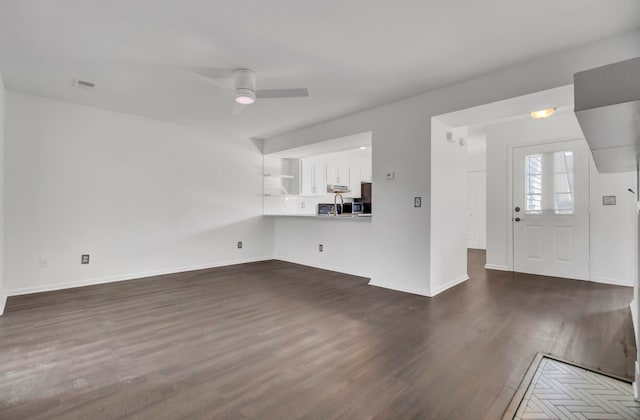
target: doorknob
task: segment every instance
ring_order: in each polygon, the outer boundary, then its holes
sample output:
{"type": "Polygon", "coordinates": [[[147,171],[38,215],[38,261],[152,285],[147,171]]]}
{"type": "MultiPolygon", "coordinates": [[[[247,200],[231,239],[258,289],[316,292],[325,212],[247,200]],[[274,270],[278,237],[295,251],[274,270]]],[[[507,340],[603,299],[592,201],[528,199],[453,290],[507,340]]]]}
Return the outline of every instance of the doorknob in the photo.
{"type": "Polygon", "coordinates": [[[520,207],[515,207],[515,212],[520,212],[520,207]]]}
{"type": "Polygon", "coordinates": [[[513,220],[516,222],[520,222],[522,220],[518,217],[517,217],[513,220]]]}

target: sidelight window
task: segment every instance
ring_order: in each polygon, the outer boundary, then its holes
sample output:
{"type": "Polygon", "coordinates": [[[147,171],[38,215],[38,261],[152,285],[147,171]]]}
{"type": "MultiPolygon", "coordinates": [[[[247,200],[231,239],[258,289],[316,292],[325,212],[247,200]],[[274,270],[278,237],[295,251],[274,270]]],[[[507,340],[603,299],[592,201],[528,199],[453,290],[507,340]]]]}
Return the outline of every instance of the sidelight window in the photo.
{"type": "Polygon", "coordinates": [[[543,165],[542,154],[531,154],[525,156],[525,214],[542,214],[543,174],[543,165]]]}
{"type": "Polygon", "coordinates": [[[567,215],[574,213],[574,184],[573,151],[562,151],[560,152],[555,152],[553,156],[554,166],[554,214],[567,215]]]}

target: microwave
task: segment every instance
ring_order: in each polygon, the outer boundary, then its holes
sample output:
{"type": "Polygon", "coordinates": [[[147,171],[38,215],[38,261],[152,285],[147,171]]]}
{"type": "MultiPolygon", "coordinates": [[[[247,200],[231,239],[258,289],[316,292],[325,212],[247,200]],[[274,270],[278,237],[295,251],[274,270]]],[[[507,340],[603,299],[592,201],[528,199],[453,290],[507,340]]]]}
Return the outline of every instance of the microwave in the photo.
{"type": "Polygon", "coordinates": [[[343,213],[359,214],[364,212],[364,203],[356,202],[352,202],[354,203],[344,203],[342,210],[343,213]]]}
{"type": "MultiPolygon", "coordinates": [[[[330,203],[319,203],[318,206],[318,215],[333,215],[334,213],[334,204],[330,203]]],[[[343,212],[343,208],[341,204],[337,204],[337,214],[341,214],[343,212]]]]}

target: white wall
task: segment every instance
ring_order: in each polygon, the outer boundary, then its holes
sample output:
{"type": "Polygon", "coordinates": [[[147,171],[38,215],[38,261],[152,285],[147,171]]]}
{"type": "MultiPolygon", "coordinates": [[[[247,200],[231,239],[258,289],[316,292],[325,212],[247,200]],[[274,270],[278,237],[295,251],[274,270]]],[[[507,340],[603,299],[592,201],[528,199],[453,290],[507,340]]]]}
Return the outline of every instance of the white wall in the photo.
{"type": "Polygon", "coordinates": [[[266,140],[264,146],[265,154],[372,130],[373,152],[373,193],[375,205],[371,236],[371,284],[426,295],[430,295],[430,265],[432,260],[430,242],[431,231],[430,200],[430,127],[431,117],[458,110],[570,84],[575,72],[634,57],[640,55],[640,31],[635,32],[541,58],[417,96],[316,125],[266,140]],[[423,196],[423,207],[419,209],[413,207],[413,196],[423,196]],[[384,179],[385,171],[395,171],[396,177],[391,182],[384,179]]]}
{"type": "Polygon", "coordinates": [[[467,172],[477,172],[486,171],[487,160],[487,153],[486,134],[475,134],[473,135],[469,134],[466,139],[467,154],[466,159],[467,157],[466,164],[467,172]]]}
{"type": "MultiPolygon", "coordinates": [[[[584,138],[574,112],[562,112],[542,120],[526,119],[488,126],[486,130],[487,144],[487,182],[489,186],[487,196],[487,268],[512,270],[511,207],[508,194],[509,184],[508,164],[510,157],[510,147],[532,143],[584,138]]],[[[598,173],[591,159],[590,178],[590,195],[591,279],[594,281],[632,286],[634,261],[633,252],[634,246],[633,227],[634,221],[633,204],[634,196],[626,190],[635,186],[634,173],[604,175],[598,173]],[[617,206],[602,206],[602,195],[617,195],[617,206]]]]}
{"type": "Polygon", "coordinates": [[[0,315],[2,315],[4,311],[6,300],[6,293],[4,283],[4,273],[5,269],[4,258],[4,185],[5,161],[4,157],[5,139],[5,90],[2,78],[2,74],[0,74],[0,315]]]}
{"type": "Polygon", "coordinates": [[[467,248],[486,250],[486,193],[487,189],[486,180],[486,171],[467,171],[467,228],[468,232],[467,239],[467,248]]]}
{"type": "Polygon", "coordinates": [[[467,132],[466,127],[454,129],[433,117],[431,124],[431,154],[433,158],[431,162],[431,252],[430,279],[430,293],[434,295],[469,278],[467,274],[467,242],[468,238],[467,215],[467,155],[466,142],[467,132]],[[452,140],[447,140],[447,132],[452,133],[452,140]]]}
{"type": "Polygon", "coordinates": [[[273,252],[273,220],[262,216],[262,154],[251,141],[219,133],[212,133],[141,117],[7,91],[6,162],[6,288],[9,295],[101,282],[270,258],[273,252]],[[80,265],[80,256],[85,253],[91,254],[91,264],[80,265]],[[48,259],[48,268],[40,268],[40,258],[48,259]],[[244,249],[237,249],[237,241],[244,241],[244,249]]]}
{"type": "Polygon", "coordinates": [[[628,188],[635,190],[635,173],[597,174],[595,163],[591,160],[590,179],[590,220],[591,280],[597,282],[633,286],[635,275],[634,250],[635,202],[636,196],[629,192],[628,188]],[[602,198],[606,195],[616,195],[616,206],[602,206],[602,198]]]}
{"type": "Polygon", "coordinates": [[[275,223],[275,258],[287,261],[370,278],[372,273],[371,222],[369,218],[348,219],[332,218],[328,219],[299,216],[277,216],[275,223]],[[323,252],[319,252],[319,244],[323,244],[323,252]]]}

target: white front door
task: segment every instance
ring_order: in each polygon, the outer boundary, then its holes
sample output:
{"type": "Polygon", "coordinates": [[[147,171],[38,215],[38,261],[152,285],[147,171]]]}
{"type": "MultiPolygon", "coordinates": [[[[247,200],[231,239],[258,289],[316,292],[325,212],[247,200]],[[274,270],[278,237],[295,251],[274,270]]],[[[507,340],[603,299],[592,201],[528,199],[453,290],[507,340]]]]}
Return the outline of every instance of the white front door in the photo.
{"type": "Polygon", "coordinates": [[[513,153],[513,204],[512,209],[514,254],[514,271],[551,276],[586,280],[590,278],[589,263],[589,153],[586,141],[576,140],[514,148],[513,153]]]}

